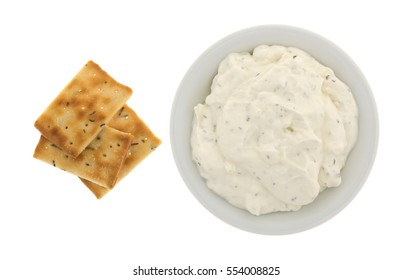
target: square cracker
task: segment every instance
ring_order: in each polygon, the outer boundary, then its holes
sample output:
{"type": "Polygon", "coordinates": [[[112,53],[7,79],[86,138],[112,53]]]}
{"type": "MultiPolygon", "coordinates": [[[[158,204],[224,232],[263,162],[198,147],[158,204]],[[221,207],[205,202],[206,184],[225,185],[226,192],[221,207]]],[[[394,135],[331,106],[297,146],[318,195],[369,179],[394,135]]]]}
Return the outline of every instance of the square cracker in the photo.
{"type": "Polygon", "coordinates": [[[76,75],[72,80],[51,103],[35,122],[35,127],[39,130],[41,134],[67,154],[75,158],[86,148],[121,107],[122,107],[132,94],[132,90],[128,87],[121,84],[116,81],[104,71],[93,61],[89,61],[76,75]]]}
{"type": "MultiPolygon", "coordinates": [[[[154,134],[149,128],[130,107],[125,104],[115,115],[107,125],[121,131],[129,133],[133,135],[133,140],[127,156],[119,174],[119,181],[123,178],[153,151],[161,144],[161,140],[157,137],[154,134]]],[[[91,190],[98,199],[104,196],[110,190],[87,180],[81,178],[82,182],[91,190]]]]}
{"type": "Polygon", "coordinates": [[[133,138],[131,134],[119,131],[109,127],[105,127],[98,135],[85,149],[77,158],[71,157],[65,153],[58,147],[43,136],[40,137],[40,140],[35,150],[34,157],[45,162],[83,178],[107,188],[112,188],[117,182],[120,170],[129,151],[133,138]]]}

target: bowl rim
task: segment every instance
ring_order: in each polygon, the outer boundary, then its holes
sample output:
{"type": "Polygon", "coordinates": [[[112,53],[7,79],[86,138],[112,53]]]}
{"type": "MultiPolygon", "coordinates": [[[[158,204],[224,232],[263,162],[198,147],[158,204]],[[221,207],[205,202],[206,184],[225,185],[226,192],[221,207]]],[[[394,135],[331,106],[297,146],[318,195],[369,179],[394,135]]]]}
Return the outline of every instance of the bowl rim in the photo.
{"type": "MultiPolygon", "coordinates": [[[[250,232],[258,234],[273,235],[278,235],[291,234],[305,231],[318,226],[329,220],[343,210],[357,195],[365,183],[373,167],[378,148],[379,138],[379,120],[377,108],[371,88],[364,75],[355,63],[342,49],[332,42],[324,37],[309,30],[294,26],[286,25],[273,24],[271,25],[260,25],[242,29],[232,33],[215,42],[203,52],[198,57],[187,70],[180,83],[176,91],[172,106],[170,118],[170,143],[174,160],[177,168],[185,184],[192,194],[203,206],[207,210],[219,219],[234,227],[250,232]],[[238,40],[243,37],[254,36],[253,34],[272,33],[274,32],[290,38],[284,41],[302,40],[304,38],[321,42],[326,49],[331,53],[328,55],[335,55],[348,67],[355,71],[354,77],[358,78],[358,83],[361,83],[364,91],[363,96],[356,96],[369,104],[369,114],[363,116],[370,127],[369,151],[365,156],[363,167],[363,172],[359,175],[357,186],[353,187],[347,195],[346,199],[340,201],[340,205],[331,210],[323,215],[315,221],[311,222],[303,220],[300,225],[295,225],[292,227],[283,229],[278,227],[270,228],[263,228],[258,224],[250,225],[246,225],[238,220],[236,221],[228,217],[228,214],[222,213],[222,209],[216,209],[210,205],[208,198],[196,191],[185,164],[190,164],[187,162],[182,164],[179,148],[179,139],[177,139],[177,128],[181,122],[177,122],[180,113],[177,109],[184,95],[186,84],[192,73],[198,69],[207,58],[222,49],[224,45],[230,44],[238,40]],[[302,36],[297,39],[295,36],[302,36]]],[[[323,64],[329,66],[329,63],[325,63],[324,59],[313,55],[313,52],[309,51],[305,48],[293,44],[291,45],[302,49],[312,55],[323,64]]],[[[268,217],[272,215],[288,215],[296,212],[282,212],[262,215],[257,217],[268,217]]],[[[239,209],[225,201],[229,206],[237,209],[237,211],[247,211],[239,209]]],[[[214,196],[218,196],[210,190],[209,190],[204,182],[205,188],[214,196]]],[[[224,53],[220,59],[215,59],[220,61],[229,53],[224,53]]],[[[253,44],[256,46],[267,43],[263,39],[263,43],[253,44]]],[[[320,196],[325,196],[322,192],[316,200],[320,200],[320,196]]],[[[191,158],[191,165],[196,168],[194,163],[191,158]]],[[[335,73],[339,70],[332,68],[335,73]]],[[[239,51],[247,51],[245,48],[239,51]]],[[[215,64],[215,70],[219,67],[215,64]]],[[[359,139],[357,139],[356,145],[358,145],[359,139]]],[[[349,154],[349,159],[353,152],[349,154]]],[[[197,176],[201,177],[197,171],[197,176]]],[[[252,216],[252,214],[248,213],[246,214],[252,216]]],[[[212,81],[212,77],[208,78],[212,81]]]]}

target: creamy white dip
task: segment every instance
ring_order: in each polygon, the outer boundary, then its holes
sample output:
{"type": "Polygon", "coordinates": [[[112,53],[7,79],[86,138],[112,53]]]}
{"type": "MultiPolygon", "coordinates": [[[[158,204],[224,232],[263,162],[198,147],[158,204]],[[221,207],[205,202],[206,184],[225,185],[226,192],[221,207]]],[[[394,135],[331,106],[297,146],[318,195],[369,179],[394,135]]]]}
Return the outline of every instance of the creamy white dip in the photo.
{"type": "Polygon", "coordinates": [[[255,215],[279,211],[294,211],[311,202],[326,188],[339,186],[341,182],[340,172],[357,138],[358,123],[358,112],[356,103],[348,86],[338,79],[330,68],[325,67],[304,51],[291,47],[262,45],[255,48],[252,53],[231,53],[220,64],[217,75],[213,79],[210,93],[203,104],[198,104],[194,109],[193,128],[191,138],[192,155],[201,175],[205,180],[209,188],[235,206],[245,209],[255,215]]]}

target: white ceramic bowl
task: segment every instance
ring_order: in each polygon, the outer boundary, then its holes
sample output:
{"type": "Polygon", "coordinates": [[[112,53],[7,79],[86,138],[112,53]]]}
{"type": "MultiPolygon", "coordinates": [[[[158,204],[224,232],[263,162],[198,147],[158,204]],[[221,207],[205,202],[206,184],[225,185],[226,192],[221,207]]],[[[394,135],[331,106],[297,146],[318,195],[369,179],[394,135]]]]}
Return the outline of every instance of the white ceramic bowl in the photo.
{"type": "Polygon", "coordinates": [[[219,41],[206,50],[193,64],[184,77],[176,93],[171,113],[170,126],[171,144],[174,158],[178,169],[184,181],[190,190],[203,206],[220,219],[233,226],[253,233],[274,235],[295,233],[312,228],[330,219],[348,205],[351,200],[355,197],[364,184],[373,165],[378,145],[379,128],[377,111],[374,99],[368,83],[362,73],[353,61],[338,47],[324,38],[306,30],[289,26],[275,25],[254,27],[236,32],[219,41]],[[326,190],[319,195],[314,202],[295,212],[280,212],[259,216],[255,216],[244,210],[236,208],[208,189],[204,180],[200,175],[192,159],[190,143],[191,127],[193,116],[193,109],[196,104],[203,103],[210,90],[211,81],[216,74],[219,63],[231,52],[249,51],[261,44],[276,44],[297,47],[309,53],[323,64],[333,69],[337,77],[343,81],[351,88],[359,108],[359,134],[357,142],[348,159],[346,165],[342,171],[342,183],[339,187],[326,190]]]}

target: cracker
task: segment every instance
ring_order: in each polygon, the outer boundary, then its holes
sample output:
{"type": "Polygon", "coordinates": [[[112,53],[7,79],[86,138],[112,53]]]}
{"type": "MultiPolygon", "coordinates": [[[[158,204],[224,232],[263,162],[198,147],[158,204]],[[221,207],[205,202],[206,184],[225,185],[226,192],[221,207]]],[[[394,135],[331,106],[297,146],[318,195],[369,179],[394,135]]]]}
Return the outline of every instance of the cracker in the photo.
{"type": "MultiPolygon", "coordinates": [[[[107,125],[113,128],[129,133],[133,135],[133,140],[127,156],[119,174],[119,181],[123,178],[152,152],[162,143],[161,141],[139,117],[130,107],[125,104],[115,115],[107,125]]],[[[81,179],[84,184],[94,193],[97,198],[103,197],[109,190],[85,179],[81,179]]]]}
{"type": "Polygon", "coordinates": [[[43,136],[67,154],[75,158],[86,148],[121,107],[122,107],[132,94],[132,90],[128,87],[117,82],[97,65],[94,61],[89,61],[76,75],[72,80],[51,103],[35,122],[35,126],[43,136]]]}
{"type": "Polygon", "coordinates": [[[58,147],[43,136],[40,137],[40,140],[35,150],[34,157],[45,162],[99,185],[108,188],[112,188],[116,183],[118,179],[119,173],[129,151],[133,138],[131,134],[119,131],[110,127],[105,127],[98,135],[84,150],[77,158],[73,158],[66,154],[58,147]]]}

